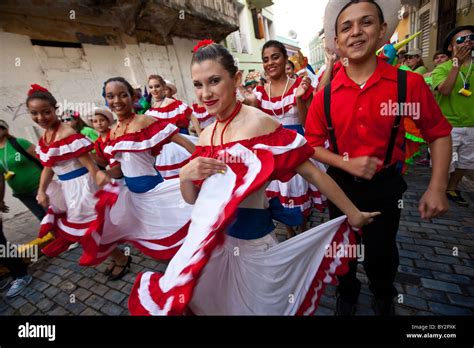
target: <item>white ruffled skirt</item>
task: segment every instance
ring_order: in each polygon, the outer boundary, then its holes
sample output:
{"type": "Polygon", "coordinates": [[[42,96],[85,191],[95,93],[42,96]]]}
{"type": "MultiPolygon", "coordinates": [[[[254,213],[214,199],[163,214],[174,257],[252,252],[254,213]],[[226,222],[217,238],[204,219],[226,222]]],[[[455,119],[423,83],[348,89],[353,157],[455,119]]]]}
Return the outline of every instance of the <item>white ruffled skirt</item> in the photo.
{"type": "MultiPolygon", "coordinates": [[[[156,158],[155,166],[156,168],[164,179],[170,179],[179,177],[179,172],[180,168],[187,164],[191,155],[185,148],[173,142],[165,144],[161,152],[156,158]]],[[[186,138],[195,144],[197,144],[198,140],[198,137],[182,134],[180,132],[180,135],[186,138]]]]}
{"type": "Polygon", "coordinates": [[[171,179],[162,182],[149,191],[142,193],[131,192],[125,185],[106,185],[103,190],[98,192],[99,201],[97,205],[98,217],[87,233],[84,243],[84,253],[79,262],[84,265],[97,264],[106,259],[120,243],[131,242],[144,253],[156,259],[171,259],[178,250],[187,234],[192,210],[192,206],[186,203],[182,197],[180,189],[179,179],[171,179]]]}

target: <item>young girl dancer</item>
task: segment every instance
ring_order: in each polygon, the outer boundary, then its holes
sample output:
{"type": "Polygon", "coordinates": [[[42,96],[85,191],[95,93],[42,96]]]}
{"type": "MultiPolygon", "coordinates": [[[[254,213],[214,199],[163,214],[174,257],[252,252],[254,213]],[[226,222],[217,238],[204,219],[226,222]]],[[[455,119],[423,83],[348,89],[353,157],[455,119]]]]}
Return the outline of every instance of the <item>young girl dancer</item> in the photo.
{"type": "Polygon", "coordinates": [[[40,237],[44,236],[48,231],[53,231],[56,237],[54,241],[46,246],[42,251],[49,256],[55,256],[66,250],[73,243],[80,242],[87,229],[96,217],[94,206],[96,201],[94,197],[97,187],[94,182],[94,177],[98,169],[94,164],[88,152],[93,148],[92,144],[84,135],[76,133],[74,129],[60,121],[56,113],[56,99],[48,90],[34,83],[28,93],[26,104],[33,121],[45,130],[36,148],[37,155],[44,167],[41,175],[37,198],[39,204],[48,209],[47,214],[43,219],[41,224],[40,237]],[[58,176],[59,181],[52,181],[54,174],[58,176]]]}
{"type": "MultiPolygon", "coordinates": [[[[148,79],[148,84],[150,92],[152,96],[152,107],[145,112],[146,115],[152,116],[158,119],[172,124],[178,127],[180,132],[187,137],[188,140],[194,143],[197,143],[197,138],[189,135],[188,126],[191,119],[195,129],[199,129],[199,124],[192,115],[192,109],[180,100],[165,97],[166,84],[163,78],[158,75],[150,75],[148,79]]],[[[182,147],[170,142],[165,146],[156,160],[156,168],[165,179],[172,179],[179,177],[179,171],[188,161],[191,154],[182,147]]]]}
{"type": "MultiPolygon", "coordinates": [[[[44,167],[41,176],[37,199],[39,204],[48,209],[47,214],[41,223],[40,238],[50,231],[55,233],[55,240],[42,249],[43,253],[51,257],[56,256],[68,249],[70,245],[76,242],[83,243],[83,239],[86,232],[95,222],[97,215],[94,207],[97,201],[94,196],[97,190],[94,178],[100,172],[93,162],[88,152],[93,148],[93,144],[84,135],[76,133],[74,129],[60,121],[56,114],[56,99],[48,90],[38,85],[32,85],[26,103],[32,118],[45,131],[36,149],[38,156],[44,167]],[[54,174],[58,176],[58,182],[52,180],[54,174]]],[[[119,279],[124,275],[128,260],[117,248],[110,252],[112,256],[112,265],[118,265],[108,269],[109,280],[119,279]]]]}
{"type": "MultiPolygon", "coordinates": [[[[313,89],[309,78],[290,78],[286,73],[286,64],[288,60],[286,49],[280,41],[270,40],[263,45],[262,52],[263,68],[266,73],[268,83],[264,86],[257,86],[254,93],[256,97],[250,98],[250,102],[282,124],[285,128],[290,129],[304,136],[304,126],[308,109],[311,102],[313,89]]],[[[315,186],[311,185],[300,175],[296,175],[288,182],[274,181],[267,187],[267,195],[272,198],[277,196],[284,207],[300,207],[305,219],[301,230],[306,230],[306,219],[310,214],[313,206],[320,210],[324,208],[325,197],[322,197],[319,191],[315,186]]],[[[287,226],[289,236],[295,235],[293,229],[287,226]]],[[[325,170],[324,166],[314,161],[313,163],[318,166],[320,170],[325,170]]]]}
{"type": "Polygon", "coordinates": [[[170,259],[179,248],[187,232],[192,207],[183,201],[179,188],[179,180],[164,180],[154,167],[155,159],[166,143],[173,142],[186,148],[190,152],[194,152],[194,145],[179,134],[176,126],[145,115],[136,115],[133,111],[133,88],[126,80],[120,77],[107,79],[104,85],[104,94],[110,109],[118,116],[118,123],[110,130],[110,139],[103,152],[119,162],[121,166],[114,166],[107,172],[98,172],[97,177],[98,184],[110,183],[112,178],[124,177],[125,185],[105,185],[103,190],[98,192],[99,201],[97,205],[98,217],[87,233],[84,239],[84,253],[80,260],[81,264],[89,265],[101,262],[120,244],[129,241],[146,254],[158,259],[170,259]]]}

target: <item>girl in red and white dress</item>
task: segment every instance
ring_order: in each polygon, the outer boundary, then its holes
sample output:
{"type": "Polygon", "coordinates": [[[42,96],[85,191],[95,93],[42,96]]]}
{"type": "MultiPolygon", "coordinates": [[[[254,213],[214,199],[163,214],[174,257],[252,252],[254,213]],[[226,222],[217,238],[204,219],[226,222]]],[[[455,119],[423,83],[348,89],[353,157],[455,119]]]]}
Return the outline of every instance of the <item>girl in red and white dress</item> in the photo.
{"type": "MultiPolygon", "coordinates": [[[[188,129],[190,121],[193,121],[194,129],[199,125],[192,116],[192,109],[187,105],[181,101],[173,98],[166,98],[166,82],[160,75],[150,75],[148,79],[148,85],[152,98],[152,107],[145,112],[146,115],[152,116],[160,120],[173,124],[179,128],[179,132],[187,137],[187,139],[196,144],[197,138],[189,135],[188,129]]],[[[187,163],[191,154],[182,147],[174,143],[170,143],[165,146],[156,160],[156,168],[165,179],[170,179],[179,177],[179,169],[187,163]]]]}
{"type": "Polygon", "coordinates": [[[96,201],[94,195],[97,190],[94,178],[98,169],[94,164],[89,154],[93,147],[91,141],[67,125],[61,123],[56,114],[56,99],[48,90],[38,85],[32,85],[26,100],[26,105],[31,115],[33,121],[45,130],[36,148],[37,155],[44,167],[41,176],[37,199],[39,204],[48,209],[47,214],[41,222],[40,237],[53,230],[56,239],[42,250],[47,256],[56,256],[68,249],[70,245],[76,242],[81,242],[89,226],[97,218],[94,208],[96,201]],[[55,173],[58,177],[58,181],[52,180],[55,173]]]}
{"type": "Polygon", "coordinates": [[[199,127],[197,129],[196,127],[196,132],[199,136],[203,129],[212,124],[213,124],[216,119],[214,115],[210,115],[207,111],[204,105],[197,103],[193,103],[192,105],[193,113],[199,123],[199,127]]]}
{"type": "Polygon", "coordinates": [[[287,181],[297,172],[313,183],[318,185],[328,197],[346,213],[351,224],[359,227],[371,222],[378,213],[364,213],[359,211],[330,177],[315,167],[309,160],[314,151],[300,134],[283,128],[279,123],[255,108],[243,105],[236,100],[235,92],[241,81],[241,75],[234,63],[234,58],[224,47],[207,40],[196,46],[192,62],[192,76],[198,100],[203,101],[209,112],[216,115],[217,121],[202,132],[192,160],[180,171],[181,191],[186,202],[194,205],[189,232],[183,244],[162,275],[149,272],[138,275],[129,302],[129,309],[133,315],[180,315],[189,310],[198,315],[273,315],[313,314],[316,309],[319,298],[326,284],[332,281],[336,274],[345,271],[346,260],[335,253],[325,257],[326,247],[333,242],[344,248],[349,242],[350,230],[345,217],[334,220],[305,232],[279,245],[273,232],[272,212],[268,210],[268,201],[265,195],[265,188],[269,181],[276,179],[287,181]]]}
{"type": "MultiPolygon", "coordinates": [[[[254,95],[248,93],[244,93],[248,103],[259,108],[287,128],[304,135],[304,126],[308,109],[311,103],[313,89],[309,78],[302,78],[292,79],[286,75],[286,64],[288,60],[286,49],[280,41],[270,40],[263,45],[262,53],[263,66],[267,76],[268,82],[265,86],[257,86],[254,91],[254,95]]],[[[296,175],[287,184],[277,180],[272,182],[267,189],[267,196],[272,197],[278,197],[285,208],[299,206],[305,218],[301,229],[306,230],[306,221],[313,207],[322,210],[325,206],[325,198],[314,185],[310,185],[301,175],[296,175]]],[[[325,171],[325,167],[317,161],[312,160],[319,169],[325,171]]],[[[293,229],[287,226],[289,236],[294,235],[293,229]]]]}
{"type": "MultiPolygon", "coordinates": [[[[192,207],[183,201],[179,188],[179,179],[164,180],[154,167],[155,159],[166,143],[173,142],[184,147],[190,152],[194,152],[194,145],[179,134],[176,126],[145,115],[134,115],[133,110],[133,87],[122,77],[116,77],[107,80],[104,85],[104,94],[110,109],[118,116],[118,123],[110,130],[110,140],[104,150],[105,154],[114,158],[121,165],[112,167],[109,171],[97,173],[98,183],[103,184],[108,183],[97,194],[99,201],[97,205],[98,216],[96,221],[91,227],[84,238],[84,253],[80,260],[82,264],[90,265],[102,262],[120,243],[131,242],[144,253],[157,259],[170,259],[179,248],[187,232],[192,207]],[[124,176],[125,185],[111,185],[111,179],[124,176]]],[[[130,256],[126,265],[130,265],[130,256]]]]}

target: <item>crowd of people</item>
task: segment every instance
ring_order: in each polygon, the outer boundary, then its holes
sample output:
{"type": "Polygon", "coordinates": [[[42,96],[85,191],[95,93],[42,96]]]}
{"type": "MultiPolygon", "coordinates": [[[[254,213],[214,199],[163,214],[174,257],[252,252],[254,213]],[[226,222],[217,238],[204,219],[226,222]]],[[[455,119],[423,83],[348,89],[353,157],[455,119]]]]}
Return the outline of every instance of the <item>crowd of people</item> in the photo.
{"type": "MultiPolygon", "coordinates": [[[[457,27],[446,38],[443,49],[432,57],[436,68],[429,73],[418,50],[398,52],[399,63],[394,67],[374,52],[390,39],[397,23],[398,1],[328,1],[324,22],[328,56],[324,73],[320,71],[317,87],[308,76],[297,74],[283,44],[272,39],[264,44],[261,52],[263,73],[253,72],[244,79],[226,47],[206,39],[194,47],[190,72],[197,102],[190,106],[176,98],[177,86],[154,73],[147,80],[148,97],[122,77],[111,77],[102,84],[105,107],[96,108],[90,118],[71,110],[57,116],[57,99],[45,88],[33,83],[25,99],[32,120],[44,131],[37,146],[9,134],[7,122],[0,121],[0,211],[9,211],[4,202],[5,183],[41,222],[39,237],[53,231],[55,238],[41,252],[53,258],[78,244],[82,247],[81,266],[95,266],[110,259],[105,272],[110,282],[122,278],[129,268],[133,258],[120,248],[128,242],[153,259],[169,262],[165,273],[146,272],[138,274],[130,295],[129,308],[133,315],[240,314],[308,315],[314,313],[325,285],[338,279],[336,315],[354,315],[361,285],[356,277],[357,263],[353,255],[327,255],[327,246],[335,243],[341,247],[363,244],[365,252],[363,264],[374,296],[374,307],[376,315],[394,315],[395,279],[399,262],[396,238],[401,214],[399,201],[407,188],[403,175],[407,163],[424,143],[432,171],[430,182],[418,205],[421,218],[432,219],[448,211],[448,198],[466,208],[468,204],[457,187],[466,171],[474,169],[474,98],[471,94],[474,37],[473,26],[457,27]],[[396,112],[388,117],[381,114],[381,106],[388,103],[419,105],[419,114],[396,112]],[[313,209],[329,209],[330,222],[308,229],[308,217],[313,209]],[[287,239],[279,243],[274,233],[274,220],[287,227],[287,239]]],[[[32,280],[21,260],[3,260],[14,278],[6,297],[17,296],[32,280]]],[[[7,242],[0,232],[2,245],[7,242]]]]}

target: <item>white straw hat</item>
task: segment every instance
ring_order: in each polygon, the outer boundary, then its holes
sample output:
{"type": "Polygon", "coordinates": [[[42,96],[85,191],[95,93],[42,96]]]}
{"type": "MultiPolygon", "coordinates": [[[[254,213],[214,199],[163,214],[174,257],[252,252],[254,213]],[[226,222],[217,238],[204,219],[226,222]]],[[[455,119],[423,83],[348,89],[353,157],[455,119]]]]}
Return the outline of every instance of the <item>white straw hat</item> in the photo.
{"type": "MultiPolygon", "coordinates": [[[[336,36],[335,32],[336,20],[342,9],[351,2],[348,0],[329,0],[325,10],[324,22],[325,44],[326,48],[328,48],[330,52],[336,52],[335,36],[336,36]]],[[[399,22],[398,13],[401,8],[401,0],[374,0],[383,12],[384,19],[387,24],[387,31],[385,37],[380,40],[377,47],[379,48],[389,41],[395,30],[399,22]]]]}

